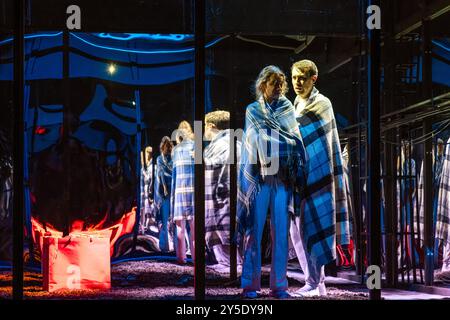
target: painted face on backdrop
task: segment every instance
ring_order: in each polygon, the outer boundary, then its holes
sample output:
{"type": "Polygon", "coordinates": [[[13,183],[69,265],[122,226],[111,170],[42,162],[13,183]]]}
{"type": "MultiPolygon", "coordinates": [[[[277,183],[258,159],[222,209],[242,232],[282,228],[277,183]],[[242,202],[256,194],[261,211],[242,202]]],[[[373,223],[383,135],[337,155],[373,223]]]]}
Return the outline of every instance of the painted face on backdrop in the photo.
{"type": "Polygon", "coordinates": [[[285,80],[283,76],[276,74],[272,74],[269,79],[264,85],[264,91],[263,89],[264,97],[267,101],[272,101],[278,99],[281,95],[283,91],[283,85],[285,80]]]}
{"type": "Polygon", "coordinates": [[[292,85],[294,89],[295,93],[303,98],[308,98],[310,94],[317,79],[317,75],[311,76],[312,77],[307,77],[306,73],[296,68],[295,67],[292,71],[292,85]]]}

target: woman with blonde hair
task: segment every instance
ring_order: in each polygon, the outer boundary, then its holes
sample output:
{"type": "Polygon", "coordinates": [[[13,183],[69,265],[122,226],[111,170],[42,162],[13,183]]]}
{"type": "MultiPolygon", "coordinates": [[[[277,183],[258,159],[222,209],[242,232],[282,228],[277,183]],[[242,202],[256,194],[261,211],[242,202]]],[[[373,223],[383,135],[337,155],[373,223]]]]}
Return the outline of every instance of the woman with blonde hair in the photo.
{"type": "Polygon", "coordinates": [[[179,124],[176,136],[177,144],[174,148],[172,154],[172,164],[173,162],[171,189],[171,201],[170,205],[173,212],[173,219],[176,224],[177,235],[176,254],[178,263],[183,264],[186,262],[186,244],[185,240],[186,230],[186,224],[189,223],[190,232],[189,235],[189,241],[192,260],[195,260],[194,223],[194,172],[195,168],[194,157],[194,146],[193,135],[191,127],[187,121],[183,121],[179,124]]]}

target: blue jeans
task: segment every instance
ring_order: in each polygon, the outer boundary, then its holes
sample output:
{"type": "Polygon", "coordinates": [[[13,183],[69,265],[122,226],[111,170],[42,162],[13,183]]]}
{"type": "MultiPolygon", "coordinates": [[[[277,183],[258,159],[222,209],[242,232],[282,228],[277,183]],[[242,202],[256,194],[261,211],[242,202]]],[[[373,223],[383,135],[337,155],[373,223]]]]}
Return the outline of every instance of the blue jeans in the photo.
{"type": "Polygon", "coordinates": [[[433,225],[434,245],[434,267],[437,268],[439,264],[439,239],[436,238],[436,233],[437,217],[438,197],[437,193],[438,191],[439,190],[435,190],[436,195],[435,193],[433,200],[433,225]]]}
{"type": "Polygon", "coordinates": [[[246,236],[241,286],[244,290],[253,291],[261,290],[261,242],[268,209],[270,209],[271,215],[271,224],[272,254],[270,278],[270,287],[271,291],[287,290],[288,284],[286,275],[287,271],[288,253],[288,237],[289,225],[288,206],[292,191],[291,189],[286,187],[278,178],[267,179],[262,185],[260,190],[256,197],[254,205],[254,212],[253,229],[250,235],[246,236]]]}
{"type": "Polygon", "coordinates": [[[168,223],[170,211],[170,198],[164,200],[163,201],[160,208],[162,224],[161,229],[159,235],[159,245],[161,252],[165,252],[169,251],[169,246],[168,227],[168,223]]]}

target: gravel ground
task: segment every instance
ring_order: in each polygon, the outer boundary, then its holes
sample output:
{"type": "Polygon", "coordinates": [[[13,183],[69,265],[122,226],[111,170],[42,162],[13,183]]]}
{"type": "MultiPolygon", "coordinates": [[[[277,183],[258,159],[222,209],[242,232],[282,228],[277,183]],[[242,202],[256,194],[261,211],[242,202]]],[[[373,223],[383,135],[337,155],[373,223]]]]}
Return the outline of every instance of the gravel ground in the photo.
{"type": "MultiPolygon", "coordinates": [[[[42,274],[34,272],[25,272],[24,277],[24,294],[26,299],[87,300],[162,300],[194,300],[193,276],[194,270],[192,265],[178,265],[174,262],[148,261],[131,261],[113,265],[111,271],[112,289],[107,291],[91,290],[60,290],[50,293],[42,290],[42,274]]],[[[212,268],[207,268],[206,277],[206,300],[239,300],[241,291],[238,286],[239,282],[231,282],[226,274],[217,271],[212,268]]],[[[339,287],[337,286],[328,287],[328,296],[323,297],[305,298],[309,300],[368,300],[367,292],[360,287],[352,285],[343,285],[339,287]]],[[[11,298],[11,272],[0,272],[0,299],[11,298]]],[[[269,296],[269,273],[262,271],[262,288],[259,299],[263,300],[274,299],[269,296]]],[[[289,291],[293,292],[304,284],[289,278],[289,291]]]]}

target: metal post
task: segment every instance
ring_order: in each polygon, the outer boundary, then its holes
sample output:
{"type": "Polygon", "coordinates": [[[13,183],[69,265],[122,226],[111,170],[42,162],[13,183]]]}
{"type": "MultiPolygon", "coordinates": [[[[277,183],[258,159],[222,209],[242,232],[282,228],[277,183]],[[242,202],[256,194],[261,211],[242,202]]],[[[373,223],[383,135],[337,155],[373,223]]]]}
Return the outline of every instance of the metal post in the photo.
{"type": "MultiPolygon", "coordinates": [[[[234,238],[236,230],[236,216],[237,194],[237,153],[234,135],[229,135],[234,139],[230,142],[233,146],[232,162],[229,167],[230,171],[230,281],[235,281],[237,278],[237,244],[233,241],[231,241],[234,238]]],[[[236,129],[235,96],[234,66],[234,46],[235,36],[233,35],[230,39],[230,60],[229,60],[231,67],[229,68],[230,84],[230,129],[236,129]]]]}
{"type": "MultiPolygon", "coordinates": [[[[417,282],[415,253],[414,242],[415,235],[414,228],[414,212],[413,193],[415,188],[417,184],[416,177],[416,172],[412,170],[412,144],[413,142],[411,136],[411,129],[409,126],[408,130],[409,140],[408,150],[409,148],[408,167],[408,206],[410,210],[407,214],[409,215],[409,219],[410,223],[407,227],[408,228],[407,233],[408,234],[407,239],[409,239],[410,256],[411,262],[413,283],[417,282]]],[[[409,270],[408,275],[409,277],[409,270]]]]}
{"type": "MultiPolygon", "coordinates": [[[[136,192],[138,201],[136,203],[137,208],[136,209],[136,221],[133,234],[132,252],[136,251],[137,238],[139,231],[141,219],[141,185],[142,181],[141,166],[141,133],[142,129],[141,120],[140,99],[139,90],[135,90],[135,97],[136,119],[136,175],[138,183],[137,184],[137,188],[136,192]]],[[[144,155],[144,162],[145,160],[145,153],[144,155]]]]}
{"type": "MultiPolygon", "coordinates": [[[[433,198],[432,194],[433,189],[432,172],[432,139],[427,139],[424,143],[423,184],[424,182],[424,232],[425,254],[425,285],[429,286],[433,285],[434,259],[433,255],[434,251],[433,217],[433,198]]],[[[422,21],[422,37],[423,41],[422,45],[423,55],[423,77],[422,81],[423,85],[423,97],[427,99],[432,98],[432,72],[431,21],[426,11],[426,5],[430,2],[425,0],[424,17],[425,17],[422,21]]],[[[423,121],[423,135],[428,134],[431,130],[431,119],[428,118],[423,121]]]]}
{"type": "Polygon", "coordinates": [[[24,170],[23,166],[24,130],[24,50],[25,16],[25,0],[16,0],[14,10],[16,17],[15,21],[14,36],[14,99],[15,103],[14,112],[14,132],[13,157],[14,161],[13,172],[13,180],[14,184],[13,189],[13,300],[23,300],[23,272],[24,262],[23,258],[24,232],[24,170]]]}
{"type": "MultiPolygon", "coordinates": [[[[201,144],[196,146],[196,152],[201,151],[200,156],[202,160],[200,164],[195,164],[195,193],[194,197],[195,209],[195,251],[194,278],[195,296],[196,300],[204,300],[205,296],[205,210],[204,173],[203,150],[203,145],[202,141],[194,141],[201,144]]],[[[195,35],[195,121],[201,124],[201,128],[195,128],[196,130],[200,129],[200,133],[196,131],[196,137],[203,137],[204,119],[205,91],[205,0],[197,0],[194,2],[195,10],[194,24],[195,35]]]]}
{"type": "MultiPolygon", "coordinates": [[[[376,29],[368,29],[368,36],[369,44],[368,67],[368,130],[368,223],[368,251],[369,265],[381,266],[381,250],[380,199],[380,105],[380,30],[376,29]]],[[[371,300],[381,300],[381,289],[375,289],[369,290],[369,296],[371,300]]],[[[371,0],[370,4],[380,6],[380,0],[371,0]]]]}
{"type": "MultiPolygon", "coordinates": [[[[357,130],[358,134],[357,138],[350,138],[349,158],[354,157],[350,162],[355,165],[351,165],[352,177],[353,177],[351,185],[354,185],[355,192],[352,192],[353,200],[355,205],[354,220],[354,226],[353,230],[355,249],[355,260],[356,274],[362,278],[363,271],[362,260],[362,239],[361,235],[362,231],[362,215],[363,209],[362,200],[364,196],[362,192],[361,181],[361,169],[362,164],[361,157],[361,125],[358,125],[357,130]],[[357,150],[354,155],[351,151],[353,145],[357,150]]],[[[353,59],[353,69],[352,76],[355,85],[353,89],[354,95],[353,104],[358,106],[357,113],[357,120],[358,122],[362,121],[360,109],[361,91],[360,65],[362,57],[360,55],[357,59],[353,59]]]]}
{"type": "Polygon", "coordinates": [[[62,76],[64,97],[63,112],[63,127],[61,140],[60,142],[63,146],[63,157],[62,155],[63,167],[65,172],[63,182],[64,180],[63,191],[63,207],[62,211],[64,215],[64,223],[63,234],[68,235],[70,231],[69,220],[69,212],[71,207],[70,200],[70,184],[71,156],[70,152],[71,152],[68,141],[71,133],[71,122],[70,91],[70,73],[69,50],[70,46],[69,41],[69,33],[67,30],[63,32],[63,64],[62,68],[63,72],[62,76]]]}
{"type": "MultiPolygon", "coordinates": [[[[396,158],[393,144],[391,143],[395,141],[395,128],[385,133],[385,175],[384,185],[385,207],[385,246],[386,250],[385,255],[385,270],[387,286],[393,287],[396,283],[395,278],[396,258],[397,254],[396,247],[396,223],[394,223],[393,218],[396,213],[396,196],[395,192],[396,186],[396,179],[394,178],[396,173],[396,158]]],[[[395,37],[394,24],[395,2],[391,1],[387,1],[382,11],[387,13],[387,18],[385,23],[387,35],[384,47],[387,59],[384,70],[385,74],[385,107],[384,112],[387,113],[394,111],[395,69],[395,37]]]]}
{"type": "MultiPolygon", "coordinates": [[[[29,109],[30,99],[30,85],[26,85],[24,89],[24,134],[23,165],[23,171],[24,175],[23,179],[24,183],[24,200],[25,224],[28,235],[32,235],[31,216],[31,205],[30,190],[29,167],[29,157],[30,153],[27,151],[30,149],[29,144],[29,140],[27,134],[28,123],[27,121],[29,109]]],[[[29,236],[27,241],[29,248],[29,261],[34,262],[34,247],[33,238],[29,236]]],[[[31,135],[34,136],[34,131],[31,135]]]]}
{"type": "Polygon", "coordinates": [[[395,133],[399,132],[394,129],[392,135],[396,138],[392,140],[397,142],[396,145],[392,146],[392,160],[391,158],[392,166],[393,179],[392,196],[392,202],[391,206],[392,210],[392,214],[390,218],[392,236],[390,244],[392,245],[392,253],[393,283],[393,287],[396,287],[398,284],[398,253],[397,255],[398,239],[399,236],[398,229],[399,222],[398,217],[398,212],[400,207],[401,201],[396,201],[400,196],[398,193],[397,186],[400,182],[398,175],[399,171],[397,169],[397,159],[399,159],[401,154],[399,151],[398,147],[400,139],[398,134],[395,133]]]}

